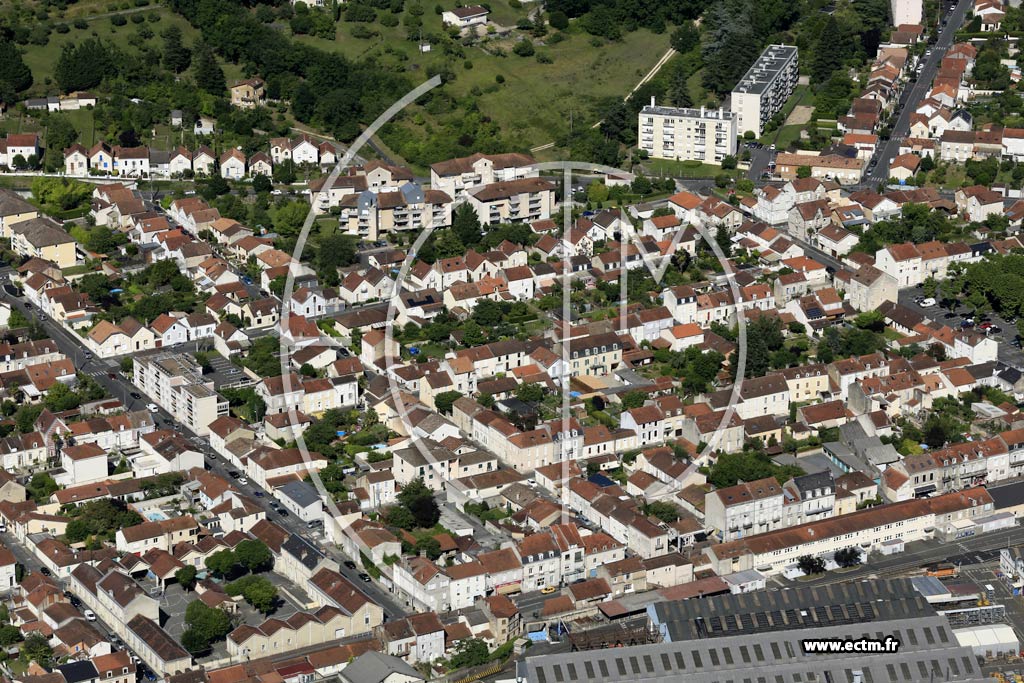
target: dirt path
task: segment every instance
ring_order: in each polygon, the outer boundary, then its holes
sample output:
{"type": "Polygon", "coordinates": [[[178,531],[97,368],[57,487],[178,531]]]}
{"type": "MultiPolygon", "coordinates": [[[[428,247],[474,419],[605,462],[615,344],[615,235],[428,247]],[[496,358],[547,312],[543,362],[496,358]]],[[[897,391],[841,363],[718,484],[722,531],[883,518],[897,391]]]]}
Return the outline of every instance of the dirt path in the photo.
{"type": "MultiPolygon", "coordinates": [[[[646,83],[656,76],[660,69],[677,53],[671,46],[659,59],[651,69],[636,84],[623,98],[624,102],[646,83]]],[[[535,153],[555,146],[554,142],[548,143],[531,148],[531,152],[535,153]]],[[[590,127],[595,128],[599,127],[603,120],[599,120],[590,127]]]]}
{"type": "Polygon", "coordinates": [[[810,122],[814,109],[814,107],[807,105],[799,105],[794,107],[794,108],[786,119],[783,125],[802,125],[810,122]]]}

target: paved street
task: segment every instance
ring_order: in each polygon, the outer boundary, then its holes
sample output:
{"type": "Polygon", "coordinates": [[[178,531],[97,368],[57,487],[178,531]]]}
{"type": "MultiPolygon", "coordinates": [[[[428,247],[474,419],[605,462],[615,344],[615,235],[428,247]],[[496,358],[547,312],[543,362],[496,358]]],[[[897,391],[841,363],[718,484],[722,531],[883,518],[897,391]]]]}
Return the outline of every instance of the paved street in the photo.
{"type": "Polygon", "coordinates": [[[864,180],[868,185],[889,180],[889,162],[899,154],[899,145],[909,132],[910,126],[910,118],[921,101],[929,91],[942,59],[946,51],[953,43],[955,33],[962,24],[966,15],[972,4],[970,0],[960,0],[948,22],[932,47],[932,52],[916,81],[908,94],[901,98],[901,108],[888,140],[875,153],[876,166],[864,180]]]}

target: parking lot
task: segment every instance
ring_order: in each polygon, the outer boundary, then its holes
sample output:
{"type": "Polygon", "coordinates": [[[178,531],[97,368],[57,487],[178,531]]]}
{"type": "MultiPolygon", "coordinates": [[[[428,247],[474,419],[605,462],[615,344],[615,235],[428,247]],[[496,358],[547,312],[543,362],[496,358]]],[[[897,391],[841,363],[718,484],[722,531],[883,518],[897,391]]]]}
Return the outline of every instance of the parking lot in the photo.
{"type": "Polygon", "coordinates": [[[208,359],[213,371],[206,373],[206,377],[213,381],[216,390],[251,385],[253,380],[229,360],[214,352],[209,352],[208,359]]]}
{"type": "MultiPolygon", "coordinates": [[[[983,316],[983,320],[975,321],[975,331],[984,334],[985,332],[976,326],[989,322],[997,327],[999,331],[991,331],[987,334],[998,343],[998,359],[1002,362],[1019,369],[1024,369],[1024,352],[1015,345],[1017,337],[1016,324],[1004,319],[997,315],[990,313],[983,316]]],[[[900,290],[898,298],[900,304],[932,320],[955,329],[962,329],[964,321],[971,317],[971,310],[963,306],[957,307],[951,312],[937,304],[926,307],[917,303],[915,299],[923,296],[922,288],[920,286],[900,290]]]]}

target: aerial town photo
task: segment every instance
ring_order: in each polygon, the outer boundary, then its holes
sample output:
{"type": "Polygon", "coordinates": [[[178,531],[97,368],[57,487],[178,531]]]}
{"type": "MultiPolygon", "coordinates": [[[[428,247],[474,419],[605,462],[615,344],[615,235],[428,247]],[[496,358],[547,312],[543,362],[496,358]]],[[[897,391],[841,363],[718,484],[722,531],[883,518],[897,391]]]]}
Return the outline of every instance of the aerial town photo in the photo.
{"type": "Polygon", "coordinates": [[[1011,0],[0,0],[0,683],[1024,683],[1024,2],[1011,0]]]}

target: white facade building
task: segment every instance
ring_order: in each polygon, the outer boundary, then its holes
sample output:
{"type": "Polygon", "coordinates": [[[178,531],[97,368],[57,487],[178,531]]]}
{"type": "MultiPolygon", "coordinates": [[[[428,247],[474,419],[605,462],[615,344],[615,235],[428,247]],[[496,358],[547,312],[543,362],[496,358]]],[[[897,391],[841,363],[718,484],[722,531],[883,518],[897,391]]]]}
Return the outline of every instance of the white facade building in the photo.
{"type": "Polygon", "coordinates": [[[792,93],[798,81],[798,51],[796,46],[776,45],[769,45],[731,92],[731,111],[737,115],[737,130],[741,135],[750,130],[758,137],[762,134],[765,126],[783,107],[786,101],[792,93]]]}
{"type": "Polygon", "coordinates": [[[653,97],[650,105],[643,108],[639,114],[639,148],[646,151],[650,157],[680,160],[697,160],[710,163],[720,163],[725,156],[735,155],[737,146],[737,117],[733,112],[720,109],[698,109],[657,106],[653,97]]]}

